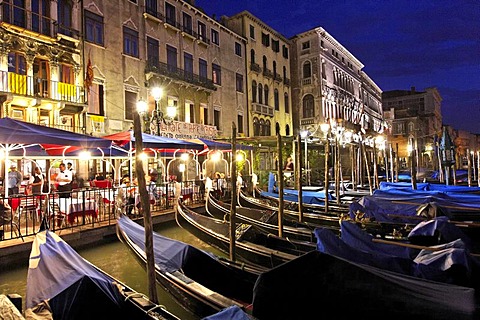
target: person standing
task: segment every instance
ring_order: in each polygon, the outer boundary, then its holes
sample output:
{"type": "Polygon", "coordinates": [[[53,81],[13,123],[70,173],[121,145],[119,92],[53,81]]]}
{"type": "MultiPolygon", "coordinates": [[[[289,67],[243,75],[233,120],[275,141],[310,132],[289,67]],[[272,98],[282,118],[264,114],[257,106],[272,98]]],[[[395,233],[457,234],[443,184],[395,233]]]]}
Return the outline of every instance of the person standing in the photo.
{"type": "Polygon", "coordinates": [[[58,186],[57,190],[60,198],[69,198],[71,194],[72,186],[71,181],[72,183],[72,172],[66,169],[65,163],[61,163],[59,169],[60,167],[60,173],[57,175],[56,180],[57,184],[58,182],[58,186]]]}
{"type": "Polygon", "coordinates": [[[74,186],[74,185],[76,182],[76,171],[75,171],[71,162],[68,162],[67,165],[67,170],[69,170],[72,174],[72,180],[71,185],[72,183],[72,190],[74,186]]]}
{"type": "Polygon", "coordinates": [[[31,177],[29,182],[31,187],[32,194],[35,195],[41,195],[43,187],[44,181],[44,176],[42,172],[41,171],[40,167],[36,166],[34,170],[34,174],[31,177]]]}
{"type": "Polygon", "coordinates": [[[293,172],[294,170],[294,165],[292,157],[288,157],[285,166],[284,170],[287,171],[293,172]]]}
{"type": "Polygon", "coordinates": [[[8,185],[8,189],[9,195],[14,195],[19,194],[19,188],[20,188],[23,177],[21,173],[17,171],[17,169],[15,165],[11,165],[10,170],[8,173],[8,179],[7,181],[8,185]]]}

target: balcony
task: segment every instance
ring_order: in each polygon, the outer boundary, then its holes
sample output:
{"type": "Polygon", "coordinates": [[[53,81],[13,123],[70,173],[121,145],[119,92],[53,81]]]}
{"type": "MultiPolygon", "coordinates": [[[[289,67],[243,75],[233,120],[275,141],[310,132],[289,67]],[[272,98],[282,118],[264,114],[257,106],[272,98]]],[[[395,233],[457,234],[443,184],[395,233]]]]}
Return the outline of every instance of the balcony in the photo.
{"type": "Polygon", "coordinates": [[[289,86],[290,84],[290,79],[285,77],[283,80],[285,84],[285,85],[289,86]]]}
{"type": "Polygon", "coordinates": [[[274,75],[274,80],[278,82],[282,82],[282,78],[283,79],[280,74],[276,73],[274,75]]]}
{"type": "Polygon", "coordinates": [[[300,125],[303,126],[315,124],[315,118],[304,118],[300,120],[300,125]]]}
{"type": "Polygon", "coordinates": [[[189,83],[193,85],[198,86],[205,88],[209,90],[217,90],[212,80],[187,71],[177,67],[171,66],[167,64],[157,61],[148,61],[146,68],[145,73],[154,73],[170,78],[189,83]]]}
{"type": "Polygon", "coordinates": [[[259,64],[255,63],[251,63],[250,66],[250,70],[253,71],[260,73],[261,72],[261,68],[260,68],[259,64]]]}
{"type": "Polygon", "coordinates": [[[270,107],[270,106],[258,103],[252,103],[253,109],[252,111],[258,114],[263,115],[274,117],[274,111],[273,107],[270,107]]]}
{"type": "Polygon", "coordinates": [[[0,71],[0,92],[4,92],[33,97],[46,98],[61,101],[81,104],[85,103],[84,98],[84,90],[83,86],[78,86],[71,84],[45,79],[4,71],[0,71]]]}
{"type": "Polygon", "coordinates": [[[264,68],[263,71],[263,75],[268,78],[273,78],[273,72],[267,68],[264,68]]]}

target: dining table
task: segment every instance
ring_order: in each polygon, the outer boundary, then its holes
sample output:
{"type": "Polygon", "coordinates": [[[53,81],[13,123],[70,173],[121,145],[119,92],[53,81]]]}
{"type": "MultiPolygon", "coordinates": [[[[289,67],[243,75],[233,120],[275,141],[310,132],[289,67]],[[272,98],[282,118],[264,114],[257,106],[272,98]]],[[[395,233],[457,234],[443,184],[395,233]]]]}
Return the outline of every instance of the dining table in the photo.
{"type": "Polygon", "coordinates": [[[90,216],[96,219],[98,212],[98,206],[95,199],[80,198],[58,198],[54,200],[57,204],[61,213],[65,214],[69,223],[73,224],[76,218],[86,216],[90,216]]]}

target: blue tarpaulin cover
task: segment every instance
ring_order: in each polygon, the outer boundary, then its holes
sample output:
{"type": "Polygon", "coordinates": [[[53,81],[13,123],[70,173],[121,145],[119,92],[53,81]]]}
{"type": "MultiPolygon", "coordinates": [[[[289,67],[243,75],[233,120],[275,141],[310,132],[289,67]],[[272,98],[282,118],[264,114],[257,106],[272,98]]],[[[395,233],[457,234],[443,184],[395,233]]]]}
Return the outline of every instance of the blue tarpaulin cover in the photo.
{"type": "Polygon", "coordinates": [[[204,320],[251,320],[252,318],[244,311],[239,307],[235,305],[229,307],[224,309],[217,313],[206,317],[202,319],[204,320]]]}

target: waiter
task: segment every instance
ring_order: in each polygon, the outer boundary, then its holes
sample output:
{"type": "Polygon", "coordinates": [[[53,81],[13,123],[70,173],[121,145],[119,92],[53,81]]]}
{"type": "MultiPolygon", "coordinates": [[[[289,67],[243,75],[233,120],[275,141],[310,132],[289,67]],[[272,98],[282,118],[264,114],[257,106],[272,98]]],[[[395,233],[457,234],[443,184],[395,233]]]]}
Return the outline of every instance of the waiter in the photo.
{"type": "Polygon", "coordinates": [[[61,163],[59,167],[61,172],[57,174],[56,181],[58,183],[58,187],[57,190],[59,194],[59,198],[69,198],[71,194],[72,186],[71,182],[73,178],[72,171],[66,169],[65,163],[61,163]]]}

